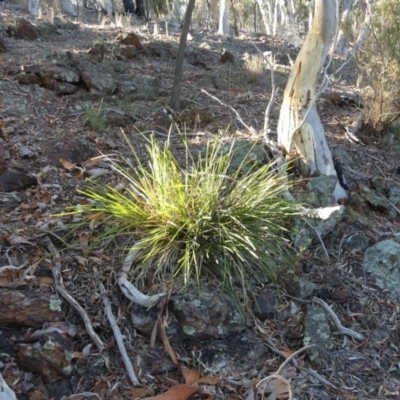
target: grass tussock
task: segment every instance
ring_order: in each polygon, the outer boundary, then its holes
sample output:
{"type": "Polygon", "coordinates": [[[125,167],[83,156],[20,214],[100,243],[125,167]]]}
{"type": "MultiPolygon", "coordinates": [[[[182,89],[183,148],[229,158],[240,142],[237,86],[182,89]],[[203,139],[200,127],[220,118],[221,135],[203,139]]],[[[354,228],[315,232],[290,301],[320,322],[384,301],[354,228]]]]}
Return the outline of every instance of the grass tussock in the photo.
{"type": "Polygon", "coordinates": [[[113,161],[113,167],[126,183],[123,191],[92,181],[82,193],[90,199],[87,204],[77,206],[71,213],[84,213],[87,223],[95,221],[103,227],[103,237],[112,238],[125,234],[131,235],[132,246],[137,253],[134,271],[135,278],[140,280],[149,270],[162,279],[170,279],[182,275],[185,283],[195,280],[199,283],[205,278],[222,282],[227,289],[234,289],[238,284],[247,292],[253,282],[276,278],[279,271],[289,258],[289,246],[285,236],[289,221],[294,215],[292,204],[281,197],[286,183],[274,173],[273,166],[249,167],[250,160],[245,159],[236,171],[231,172],[230,167],[234,152],[233,147],[223,155],[217,142],[209,146],[205,154],[194,157],[186,146],[186,160],[184,167],[178,163],[169,146],[160,144],[152,137],[147,146],[149,163],[143,164],[130,144],[136,166],[126,160],[119,162],[113,161]]]}

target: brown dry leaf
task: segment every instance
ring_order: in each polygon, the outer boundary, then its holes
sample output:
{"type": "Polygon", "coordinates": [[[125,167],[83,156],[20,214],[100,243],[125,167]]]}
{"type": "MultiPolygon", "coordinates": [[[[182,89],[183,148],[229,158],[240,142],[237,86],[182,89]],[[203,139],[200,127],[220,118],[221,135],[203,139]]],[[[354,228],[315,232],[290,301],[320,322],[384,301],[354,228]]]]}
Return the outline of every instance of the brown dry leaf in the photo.
{"type": "Polygon", "coordinates": [[[284,382],[280,380],[277,380],[275,388],[276,395],[276,399],[283,400],[288,399],[289,397],[289,390],[288,383],[284,382]]]}
{"type": "Polygon", "coordinates": [[[107,384],[106,381],[101,379],[101,380],[96,383],[93,389],[93,393],[94,392],[101,396],[102,392],[107,388],[107,384]]]}
{"type": "Polygon", "coordinates": [[[86,168],[91,168],[98,164],[100,162],[106,159],[108,159],[108,156],[106,155],[103,155],[99,156],[93,157],[87,160],[83,163],[83,166],[86,168]]]}
{"type": "Polygon", "coordinates": [[[152,397],[148,397],[142,400],[185,400],[189,399],[192,395],[196,393],[197,389],[197,387],[193,387],[189,385],[185,384],[184,385],[180,385],[172,388],[170,389],[166,392],[157,396],[152,397]]]}
{"type": "Polygon", "coordinates": [[[36,277],[35,284],[38,284],[49,285],[49,286],[54,284],[54,279],[50,277],[36,277]]]}
{"type": "Polygon", "coordinates": [[[201,378],[201,374],[200,371],[191,369],[188,368],[183,366],[181,369],[182,373],[183,376],[187,385],[192,385],[196,384],[199,379],[201,378]]]}
{"type": "MultiPolygon", "coordinates": [[[[172,361],[175,365],[179,365],[175,352],[171,345],[166,332],[166,321],[165,323],[166,318],[164,316],[163,321],[160,321],[160,329],[162,338],[165,348],[169,355],[172,361]]],[[[188,382],[186,378],[186,383],[191,384],[191,382],[188,382]]]]}
{"type": "Polygon", "coordinates": [[[49,204],[50,202],[50,194],[49,192],[45,192],[42,197],[42,202],[45,204],[49,204]]]}
{"type": "Polygon", "coordinates": [[[65,159],[61,158],[60,157],[59,161],[65,170],[71,171],[76,168],[76,165],[65,159]]]}
{"type": "Polygon", "coordinates": [[[138,398],[142,398],[144,396],[149,395],[149,394],[154,396],[154,390],[151,388],[132,388],[134,389],[127,390],[123,395],[124,399],[129,399],[133,400],[138,398]]]}
{"type": "Polygon", "coordinates": [[[287,358],[293,354],[295,352],[291,350],[288,348],[284,347],[282,348],[278,348],[279,351],[284,354],[286,358],[287,358]]]}
{"type": "Polygon", "coordinates": [[[218,384],[220,379],[218,378],[207,376],[205,377],[203,377],[198,380],[197,383],[198,384],[204,383],[205,384],[214,385],[218,384]]]}

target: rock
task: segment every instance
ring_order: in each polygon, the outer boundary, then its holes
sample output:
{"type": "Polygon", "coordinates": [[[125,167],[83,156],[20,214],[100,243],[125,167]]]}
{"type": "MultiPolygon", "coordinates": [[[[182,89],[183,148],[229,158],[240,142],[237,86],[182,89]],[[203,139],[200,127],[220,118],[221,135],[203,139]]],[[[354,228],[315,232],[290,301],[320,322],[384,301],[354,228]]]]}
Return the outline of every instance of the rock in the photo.
{"type": "Polygon", "coordinates": [[[307,203],[307,205],[318,207],[325,207],[329,206],[336,205],[336,202],[332,193],[333,193],[336,185],[336,181],[337,181],[335,176],[320,176],[311,178],[308,183],[309,191],[313,196],[313,201],[307,203]]]}
{"type": "Polygon", "coordinates": [[[362,253],[369,247],[370,243],[370,238],[363,232],[359,231],[346,237],[343,242],[342,248],[352,253],[355,252],[360,254],[362,253]]]}
{"type": "Polygon", "coordinates": [[[262,321],[264,321],[267,319],[271,319],[275,317],[276,311],[275,307],[276,301],[274,292],[270,290],[262,292],[258,295],[253,307],[253,311],[255,316],[262,321]]]}
{"type": "Polygon", "coordinates": [[[385,178],[374,176],[371,180],[372,185],[375,190],[379,193],[383,194],[387,189],[387,181],[385,178]]]}
{"type": "Polygon", "coordinates": [[[220,59],[222,63],[234,63],[234,58],[233,54],[226,50],[223,50],[222,54],[220,59]]]}
{"type": "Polygon", "coordinates": [[[6,165],[3,161],[0,165],[0,191],[8,192],[19,191],[37,184],[37,179],[29,174],[22,168],[15,165],[6,165]]]}
{"type": "Polygon", "coordinates": [[[46,382],[53,382],[71,374],[72,370],[71,362],[74,357],[73,350],[73,345],[71,341],[66,339],[57,332],[51,332],[42,335],[37,343],[21,344],[17,345],[17,361],[20,367],[25,370],[37,373],[46,382]]]}
{"type": "Polygon", "coordinates": [[[101,63],[104,59],[106,52],[106,47],[103,45],[105,44],[95,44],[90,50],[89,48],[88,54],[97,62],[101,63]]]}
{"type": "Polygon", "coordinates": [[[263,337],[253,330],[243,330],[245,331],[232,333],[227,338],[212,341],[198,349],[192,348],[190,356],[195,360],[200,361],[202,365],[212,371],[218,371],[219,374],[240,374],[244,371],[260,371],[265,365],[265,360],[271,359],[271,353],[267,346],[263,337]]]}
{"type": "MultiPolygon", "coordinates": [[[[336,176],[321,176],[317,177],[311,178],[308,184],[309,190],[295,193],[297,202],[309,208],[314,208],[336,206],[337,204],[334,198],[333,193],[336,183],[336,176]]],[[[294,233],[292,237],[297,248],[307,248],[313,241],[317,240],[316,231],[322,239],[331,232],[343,216],[344,212],[344,208],[341,208],[329,218],[325,220],[319,220],[307,218],[308,223],[306,223],[300,219],[296,219],[294,233]]]]}
{"type": "MultiPolygon", "coordinates": [[[[131,311],[131,315],[132,321],[134,328],[143,333],[149,337],[152,335],[153,330],[155,326],[158,322],[158,315],[159,311],[154,308],[148,310],[143,307],[133,304],[131,311]]],[[[179,324],[174,314],[172,313],[166,329],[168,336],[176,336],[178,332],[179,328],[179,324]]]]}
{"type": "Polygon", "coordinates": [[[140,51],[144,48],[143,47],[140,42],[139,38],[135,33],[131,32],[124,38],[119,41],[119,43],[124,45],[135,46],[138,51],[140,51]]]}
{"type": "Polygon", "coordinates": [[[389,199],[396,207],[400,206],[400,187],[398,186],[392,186],[389,191],[389,199]]]}
{"type": "Polygon", "coordinates": [[[392,208],[390,204],[386,199],[384,196],[378,194],[373,190],[371,189],[366,185],[360,182],[359,185],[358,185],[361,197],[375,210],[383,212],[389,212],[392,208]]]}
{"type": "Polygon", "coordinates": [[[24,84],[33,84],[42,85],[42,79],[36,74],[31,74],[21,73],[16,76],[16,77],[19,83],[24,84]]]}
{"type": "Polygon", "coordinates": [[[158,99],[161,87],[161,79],[159,76],[153,77],[140,76],[129,80],[124,80],[117,83],[117,87],[119,96],[125,101],[149,100],[153,101],[158,99]]]}
{"type": "Polygon", "coordinates": [[[307,357],[310,363],[314,368],[319,369],[326,367],[326,353],[320,350],[328,351],[330,348],[332,340],[329,322],[329,316],[323,308],[318,305],[308,305],[306,313],[303,323],[304,329],[303,345],[306,346],[314,344],[318,346],[321,350],[316,347],[312,348],[307,351],[307,357]]]}
{"type": "Polygon", "coordinates": [[[45,22],[36,26],[36,30],[37,30],[41,37],[45,38],[49,38],[57,34],[57,26],[49,22],[45,22]]]}
{"type": "Polygon", "coordinates": [[[307,280],[303,278],[300,278],[294,275],[289,275],[285,280],[285,286],[289,294],[300,299],[304,299],[312,295],[313,291],[316,289],[316,285],[314,283],[307,280]]]}
{"type": "Polygon", "coordinates": [[[62,164],[60,163],[60,159],[65,159],[69,161],[74,164],[77,164],[87,160],[95,154],[94,149],[87,143],[76,140],[77,141],[70,141],[68,142],[60,140],[61,141],[50,142],[46,142],[43,146],[43,152],[47,157],[54,165],[58,167],[62,167],[62,164]]]}
{"type": "Polygon", "coordinates": [[[82,79],[87,87],[92,93],[101,94],[113,94],[116,89],[116,80],[114,72],[109,68],[103,65],[95,64],[89,61],[83,61],[78,64],[78,69],[81,75],[82,79]]]}
{"type": "Polygon", "coordinates": [[[173,311],[180,325],[180,333],[193,340],[201,340],[209,338],[220,338],[225,337],[231,333],[243,330],[245,326],[237,305],[229,295],[218,290],[213,287],[202,287],[200,293],[196,287],[193,294],[172,295],[170,303],[173,311]]]}
{"type": "Polygon", "coordinates": [[[7,52],[7,48],[3,40],[0,37],[0,55],[1,53],[5,53],[7,52]]]}
{"type": "Polygon", "coordinates": [[[192,51],[187,57],[187,61],[192,65],[201,67],[207,70],[209,70],[211,69],[207,64],[205,57],[200,51],[194,50],[196,51],[192,51]]]}
{"type": "Polygon", "coordinates": [[[370,247],[365,251],[364,260],[362,263],[362,267],[367,271],[371,273],[376,285],[383,289],[387,289],[393,299],[400,300],[400,245],[396,240],[388,239],[380,242],[370,247]]]}
{"type": "Polygon", "coordinates": [[[63,83],[56,82],[56,83],[53,89],[54,90],[59,94],[62,95],[71,95],[76,93],[79,89],[78,87],[74,85],[67,82],[61,82],[63,83]]]}
{"type": "Polygon", "coordinates": [[[10,36],[14,37],[17,39],[22,39],[32,41],[38,39],[39,35],[33,24],[26,20],[22,18],[17,21],[17,26],[11,26],[8,28],[8,32],[10,36]]]}
{"type": "Polygon", "coordinates": [[[55,79],[59,80],[63,82],[73,83],[77,83],[81,82],[80,74],[76,71],[71,69],[61,67],[61,68],[56,71],[52,72],[55,79]]]}
{"type": "Polygon", "coordinates": [[[134,46],[125,45],[120,51],[120,56],[128,60],[131,60],[137,56],[138,52],[137,48],[134,46]]]}

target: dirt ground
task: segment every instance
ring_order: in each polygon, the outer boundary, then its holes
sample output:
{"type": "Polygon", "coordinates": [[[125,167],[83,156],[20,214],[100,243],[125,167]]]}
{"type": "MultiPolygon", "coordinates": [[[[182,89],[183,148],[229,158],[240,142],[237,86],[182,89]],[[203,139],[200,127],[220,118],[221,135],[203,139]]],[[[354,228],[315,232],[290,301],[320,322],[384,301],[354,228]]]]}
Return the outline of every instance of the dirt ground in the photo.
{"type": "MultiPolygon", "coordinates": [[[[97,350],[75,308],[63,302],[61,322],[74,327],[72,373],[53,383],[46,383],[35,373],[25,371],[18,360],[17,344],[34,341],[30,335],[40,327],[0,326],[0,371],[19,399],[37,399],[85,398],[81,393],[95,393],[103,399],[130,399],[154,396],[185,382],[181,366],[195,370],[207,377],[192,398],[217,399],[251,399],[252,389],[260,379],[276,372],[286,357],[302,347],[302,309],[311,299],[296,299],[285,286],[279,290],[279,312],[290,314],[295,302],[300,312],[284,321],[268,320],[258,330],[284,357],[272,352],[262,371],[244,370],[232,377],[209,370],[193,355],[208,344],[184,342],[174,349],[180,365],[165,368],[161,365],[157,375],[153,364],[172,363],[161,341],[151,348],[151,339],[134,329],[129,315],[132,305],[121,294],[116,284],[117,272],[124,260],[124,242],[84,255],[89,240],[86,232],[75,232],[66,243],[63,238],[69,228],[60,224],[63,218],[55,216],[80,200],[78,190],[91,174],[107,172],[100,178],[115,185],[119,179],[105,162],[96,165],[97,171],[86,162],[99,154],[130,154],[122,134],[127,135],[137,150],[144,153],[144,141],[138,132],[154,133],[159,141],[167,140],[170,123],[163,111],[171,92],[175,62],[174,57],[147,50],[153,46],[177,46],[180,30],[153,34],[153,26],[131,19],[132,27],[115,26],[114,19],[99,18],[96,12],[85,10],[76,30],[65,29],[52,36],[31,41],[3,36],[7,51],[0,55],[0,82],[11,85],[13,94],[30,100],[24,108],[4,104],[4,98],[12,94],[0,90],[0,160],[11,169],[36,179],[36,184],[16,178],[23,188],[12,194],[0,193],[0,294],[13,290],[57,294],[53,273],[55,254],[49,250],[48,238],[60,253],[59,261],[65,289],[85,309],[96,332],[106,346],[102,354],[97,350]],[[90,92],[82,82],[74,94],[60,95],[48,88],[38,97],[22,88],[35,85],[18,83],[17,74],[37,64],[42,72],[62,62],[67,52],[85,55],[97,44],[104,44],[106,51],[104,57],[115,69],[119,82],[134,77],[160,77],[161,85],[157,99],[129,101],[118,90],[111,94],[101,95],[90,92]],[[105,286],[140,383],[135,389],[131,384],[106,317],[99,282],[105,286]],[[131,59],[118,58],[118,39],[134,31],[139,37],[144,50],[131,59]],[[95,131],[87,123],[87,104],[102,108],[108,120],[103,130],[95,131]],[[7,265],[22,267],[18,269],[1,268],[7,265]]],[[[373,244],[398,231],[398,217],[372,209],[356,197],[360,180],[369,184],[374,177],[381,178],[390,185],[400,185],[398,173],[400,144],[396,136],[379,137],[370,134],[361,137],[362,144],[349,142],[343,126],[350,125],[358,110],[353,106],[334,104],[327,95],[318,100],[318,108],[333,155],[344,149],[350,155],[351,168],[344,171],[352,198],[345,206],[345,216],[324,240],[329,259],[318,240],[298,259],[295,273],[316,285],[313,294],[329,303],[343,325],[367,337],[361,342],[342,335],[335,335],[323,366],[316,369],[317,377],[304,372],[304,368],[314,369],[303,353],[295,357],[287,374],[297,399],[394,399],[400,397],[399,358],[400,322],[397,303],[369,280],[369,276],[361,267],[363,253],[343,250],[343,240],[356,232],[364,232],[373,244]]],[[[245,61],[249,54],[257,54],[253,42],[263,51],[274,51],[280,66],[274,75],[279,89],[271,114],[271,131],[275,130],[284,88],[290,68],[288,53],[293,60],[299,50],[275,38],[258,35],[251,40],[247,33],[227,40],[207,30],[194,27],[188,45],[189,51],[203,51],[204,61],[197,63],[185,62],[182,90],[181,130],[187,133],[191,146],[203,144],[221,134],[226,141],[251,137],[251,133],[240,123],[229,105],[239,113],[247,125],[260,131],[264,122],[264,112],[271,94],[270,74],[267,69],[251,80],[245,61]],[[224,48],[234,55],[235,63],[221,63],[220,57],[224,48]],[[221,105],[204,91],[221,100],[221,105]]],[[[14,25],[19,18],[30,19],[25,10],[9,1],[1,2],[0,25],[14,25]]],[[[335,85],[341,89],[356,92],[357,71],[353,63],[344,69],[335,85]]],[[[178,131],[173,127],[172,140],[178,153],[182,147],[178,131]]],[[[275,398],[286,399],[290,395],[283,390],[275,398]]],[[[178,399],[187,398],[180,392],[169,398],[178,399]]],[[[49,20],[45,14],[35,25],[49,20]]],[[[161,287],[161,283],[144,290],[150,291],[161,287]]],[[[247,329],[258,331],[251,322],[247,329]]],[[[65,324],[59,330],[67,336],[65,324]]],[[[343,60],[336,58],[333,64],[337,65],[343,60]]]]}

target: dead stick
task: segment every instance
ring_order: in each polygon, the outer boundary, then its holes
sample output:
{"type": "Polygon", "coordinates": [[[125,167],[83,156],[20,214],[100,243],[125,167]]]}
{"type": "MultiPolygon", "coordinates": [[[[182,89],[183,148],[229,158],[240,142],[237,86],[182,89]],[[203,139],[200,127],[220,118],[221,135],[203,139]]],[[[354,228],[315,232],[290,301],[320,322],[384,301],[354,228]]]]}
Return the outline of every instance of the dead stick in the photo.
{"type": "Polygon", "coordinates": [[[101,353],[104,349],[104,344],[94,330],[87,313],[81,306],[68,292],[65,288],[63,284],[63,279],[61,275],[61,269],[60,256],[58,251],[54,245],[47,236],[44,240],[47,248],[51,255],[53,255],[53,259],[54,265],[52,269],[52,272],[55,283],[56,291],[74,308],[75,308],[80,315],[83,321],[88,334],[97,347],[101,353]]]}
{"type": "Polygon", "coordinates": [[[104,286],[101,282],[99,285],[102,293],[103,293],[103,301],[105,306],[107,318],[113,331],[122,359],[128,373],[130,379],[133,385],[139,385],[140,383],[133,369],[132,364],[129,358],[124,345],[123,338],[122,334],[118,326],[115,318],[112,312],[110,300],[108,298],[105,294],[105,290],[104,286]]]}

